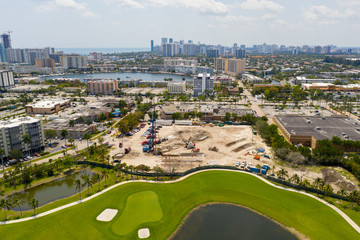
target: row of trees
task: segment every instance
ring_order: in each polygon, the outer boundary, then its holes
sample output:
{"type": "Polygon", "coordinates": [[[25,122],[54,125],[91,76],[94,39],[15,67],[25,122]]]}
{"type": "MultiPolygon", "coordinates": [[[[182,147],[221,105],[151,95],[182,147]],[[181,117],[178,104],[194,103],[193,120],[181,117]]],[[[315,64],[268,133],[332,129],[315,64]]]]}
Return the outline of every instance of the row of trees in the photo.
{"type": "MultiPolygon", "coordinates": [[[[12,208],[19,207],[21,216],[22,218],[22,212],[21,205],[24,205],[25,203],[25,202],[17,198],[12,201],[11,201],[8,199],[2,199],[0,202],[0,210],[4,209],[5,219],[6,222],[7,218],[7,211],[11,210],[12,208]]],[[[39,205],[39,201],[33,198],[28,202],[28,205],[33,208],[34,214],[35,216],[36,214],[36,207],[37,209],[39,205]]]]}

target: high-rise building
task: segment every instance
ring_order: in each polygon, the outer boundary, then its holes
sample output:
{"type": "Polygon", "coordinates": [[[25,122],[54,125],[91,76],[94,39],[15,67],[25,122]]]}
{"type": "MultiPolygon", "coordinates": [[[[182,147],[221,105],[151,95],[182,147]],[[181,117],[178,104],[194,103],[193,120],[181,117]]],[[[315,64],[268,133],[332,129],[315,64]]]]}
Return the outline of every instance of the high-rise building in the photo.
{"type": "Polygon", "coordinates": [[[7,58],[6,49],[1,41],[0,42],[0,62],[8,62],[7,58]]]}
{"type": "Polygon", "coordinates": [[[154,40],[151,40],[151,52],[154,52],[154,40]]]}
{"type": "Polygon", "coordinates": [[[169,38],[169,43],[173,43],[173,38],[169,38]]]}
{"type": "Polygon", "coordinates": [[[168,39],[167,38],[163,38],[162,37],[161,42],[162,45],[168,43],[168,39]]]}
{"type": "Polygon", "coordinates": [[[113,95],[116,90],[117,92],[118,87],[118,83],[117,80],[92,80],[88,82],[88,90],[90,95],[100,94],[105,95],[113,95]]]}
{"type": "Polygon", "coordinates": [[[11,151],[14,150],[19,150],[25,153],[30,153],[39,152],[44,149],[45,140],[42,122],[41,120],[29,117],[24,117],[20,118],[3,121],[0,121],[0,145],[3,149],[5,153],[1,157],[8,159],[11,151]],[[26,134],[30,136],[31,140],[30,144],[24,142],[23,137],[26,134]]]}
{"type": "Polygon", "coordinates": [[[207,49],[206,51],[206,55],[207,57],[211,57],[215,58],[219,57],[219,50],[217,49],[207,49]]]}
{"type": "Polygon", "coordinates": [[[35,61],[35,65],[36,65],[40,68],[53,68],[55,67],[55,63],[54,59],[48,58],[43,58],[41,59],[36,59],[35,61]]]}
{"type": "Polygon", "coordinates": [[[189,44],[184,44],[183,46],[183,50],[182,54],[186,56],[193,56],[197,54],[198,53],[200,52],[197,51],[197,47],[196,45],[192,43],[187,43],[189,44]]]}
{"type": "Polygon", "coordinates": [[[162,45],[163,55],[165,57],[172,57],[178,54],[178,46],[176,44],[172,43],[166,43],[168,44],[164,44],[162,45]]]}
{"type": "Polygon", "coordinates": [[[314,54],[321,54],[322,48],[321,46],[315,46],[314,49],[314,54]]]}
{"type": "Polygon", "coordinates": [[[4,47],[5,49],[12,48],[11,45],[11,41],[10,34],[9,34],[3,33],[5,34],[0,35],[0,39],[1,38],[4,45],[4,47]]]}
{"type": "Polygon", "coordinates": [[[236,50],[235,51],[235,55],[234,53],[235,58],[245,58],[246,56],[245,49],[238,49],[236,50]]]}
{"type": "Polygon", "coordinates": [[[215,70],[219,72],[223,72],[230,75],[234,76],[242,74],[245,72],[245,59],[237,59],[231,58],[233,59],[223,58],[217,58],[215,61],[215,70]]]}
{"type": "Polygon", "coordinates": [[[66,69],[70,69],[83,68],[87,66],[87,57],[85,56],[81,56],[78,54],[65,54],[61,56],[61,65],[66,69]]]}
{"type": "Polygon", "coordinates": [[[328,46],[324,46],[323,49],[323,53],[326,54],[330,54],[331,50],[331,48],[328,44],[328,46]]]}
{"type": "Polygon", "coordinates": [[[1,70],[0,73],[0,90],[5,89],[7,89],[14,86],[15,85],[14,80],[14,78],[13,71],[5,70],[1,70]]]}
{"type": "Polygon", "coordinates": [[[213,93],[214,85],[214,80],[212,76],[211,78],[211,75],[207,73],[201,73],[194,77],[193,94],[194,97],[198,97],[199,95],[204,94],[210,95],[213,93]]]}

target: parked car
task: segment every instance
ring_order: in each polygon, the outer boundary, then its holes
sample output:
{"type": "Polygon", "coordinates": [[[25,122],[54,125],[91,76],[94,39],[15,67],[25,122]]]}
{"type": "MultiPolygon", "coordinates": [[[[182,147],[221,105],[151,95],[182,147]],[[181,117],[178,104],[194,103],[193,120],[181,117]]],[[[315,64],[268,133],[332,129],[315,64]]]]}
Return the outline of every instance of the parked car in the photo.
{"type": "Polygon", "coordinates": [[[237,161],[235,164],[236,167],[239,167],[240,165],[240,161],[237,161]]]}

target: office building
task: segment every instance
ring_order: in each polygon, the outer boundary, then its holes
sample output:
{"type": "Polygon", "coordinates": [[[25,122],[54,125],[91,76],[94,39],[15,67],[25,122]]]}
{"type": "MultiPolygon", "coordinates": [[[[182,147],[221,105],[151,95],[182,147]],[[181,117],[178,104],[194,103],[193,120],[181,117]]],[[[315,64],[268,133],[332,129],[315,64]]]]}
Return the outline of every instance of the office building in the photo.
{"type": "Polygon", "coordinates": [[[162,38],[161,41],[161,45],[166,44],[168,43],[168,39],[166,38],[162,38]]]}
{"type": "Polygon", "coordinates": [[[169,38],[169,43],[173,43],[173,38],[169,38]]]}
{"type": "Polygon", "coordinates": [[[117,80],[92,80],[88,82],[88,90],[90,95],[100,94],[103,95],[113,95],[116,90],[117,92],[118,87],[118,83],[117,80]]]}
{"type": "Polygon", "coordinates": [[[238,49],[236,50],[235,51],[235,55],[234,53],[235,58],[245,58],[246,56],[245,49],[238,49]]]}
{"type": "Polygon", "coordinates": [[[186,66],[198,66],[198,62],[197,60],[193,60],[178,58],[166,58],[168,59],[164,59],[164,65],[171,66],[179,66],[177,65],[186,66]]]}
{"type": "Polygon", "coordinates": [[[189,44],[184,44],[183,47],[182,54],[186,56],[194,56],[200,52],[201,51],[197,51],[201,49],[197,49],[197,45],[196,45],[192,43],[187,43],[189,44]]]}
{"type": "Polygon", "coordinates": [[[5,63],[3,62],[8,62],[7,57],[6,48],[5,48],[3,43],[0,41],[0,62],[5,63]]]}
{"type": "Polygon", "coordinates": [[[39,67],[40,69],[43,68],[51,68],[51,69],[55,67],[55,63],[54,59],[48,58],[44,58],[40,59],[35,59],[35,65],[39,67]]]}
{"type": "Polygon", "coordinates": [[[39,152],[44,149],[45,142],[44,141],[44,135],[42,121],[34,118],[28,117],[24,117],[20,118],[3,121],[0,121],[0,145],[4,152],[3,156],[5,159],[9,159],[10,152],[13,150],[19,150],[26,154],[29,153],[39,152]],[[30,144],[24,142],[22,137],[26,134],[30,136],[31,140],[30,144]]]}
{"type": "Polygon", "coordinates": [[[163,55],[165,57],[172,57],[178,54],[178,46],[176,44],[172,43],[167,43],[162,45],[163,55]]]}
{"type": "Polygon", "coordinates": [[[5,70],[0,70],[0,90],[8,89],[14,86],[15,86],[14,79],[13,71],[5,70]]]}
{"type": "Polygon", "coordinates": [[[218,72],[223,72],[230,75],[235,76],[245,73],[245,59],[237,59],[217,58],[215,61],[215,70],[218,72]]]}
{"type": "Polygon", "coordinates": [[[151,40],[151,52],[154,52],[154,40],[151,40]]]}
{"type": "Polygon", "coordinates": [[[211,75],[207,73],[201,73],[194,77],[193,93],[194,97],[198,97],[199,95],[204,94],[210,95],[213,93],[214,85],[214,80],[212,76],[211,78],[211,75]]]}
{"type": "MultiPolygon", "coordinates": [[[[86,133],[91,134],[96,132],[96,124],[92,124],[88,125],[83,123],[77,123],[73,126],[69,126],[69,121],[72,119],[66,118],[59,118],[44,124],[44,130],[54,130],[57,132],[58,136],[61,136],[62,129],[66,129],[68,133],[68,138],[72,137],[73,139],[83,138],[86,133]]],[[[85,119],[89,119],[84,115],[83,118],[85,119]]],[[[96,117],[97,118],[98,114],[96,117]]]]}
{"type": "Polygon", "coordinates": [[[209,57],[215,58],[219,57],[219,50],[217,49],[207,49],[206,52],[206,56],[209,57]]]}
{"type": "Polygon", "coordinates": [[[167,89],[170,94],[178,94],[185,93],[186,91],[186,83],[184,82],[171,82],[169,83],[168,84],[167,89]]]}
{"type": "Polygon", "coordinates": [[[315,46],[314,49],[314,54],[321,54],[322,50],[322,47],[320,46],[315,46]]]}
{"type": "Polygon", "coordinates": [[[53,100],[40,101],[36,102],[26,105],[26,113],[29,114],[53,114],[58,112],[59,111],[71,106],[70,101],[71,100],[51,99],[53,100]]]}
{"type": "Polygon", "coordinates": [[[85,56],[81,56],[78,54],[65,54],[61,56],[61,66],[65,68],[66,69],[71,69],[82,68],[86,67],[88,63],[87,61],[87,57],[85,56]]]}

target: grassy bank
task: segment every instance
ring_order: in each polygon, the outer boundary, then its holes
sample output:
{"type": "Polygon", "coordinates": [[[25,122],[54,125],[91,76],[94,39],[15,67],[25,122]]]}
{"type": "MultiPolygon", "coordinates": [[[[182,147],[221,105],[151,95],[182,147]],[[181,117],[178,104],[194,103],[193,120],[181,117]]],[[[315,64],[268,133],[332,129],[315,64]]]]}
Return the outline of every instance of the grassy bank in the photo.
{"type": "Polygon", "coordinates": [[[224,171],[209,171],[196,174],[180,182],[168,184],[144,183],[129,183],[118,187],[96,198],[84,203],[38,219],[22,223],[0,226],[0,235],[5,239],[128,239],[137,239],[137,229],[144,227],[149,227],[151,234],[150,239],[165,239],[170,236],[190,210],[199,205],[210,202],[227,202],[246,206],[270,217],[285,225],[293,228],[312,239],[358,239],[359,235],[342,217],[333,210],[321,203],[307,196],[274,188],[251,175],[224,171]],[[160,220],[156,219],[148,222],[149,217],[145,214],[141,215],[136,204],[127,205],[127,200],[136,201],[137,194],[144,192],[155,204],[157,200],[161,208],[148,209],[158,216],[162,216],[160,220]],[[96,217],[106,208],[118,209],[119,213],[110,223],[97,222],[96,217]],[[133,215],[138,216],[134,220],[139,224],[119,224],[125,219],[131,219],[133,215]],[[143,215],[147,219],[141,219],[143,215]]]}

